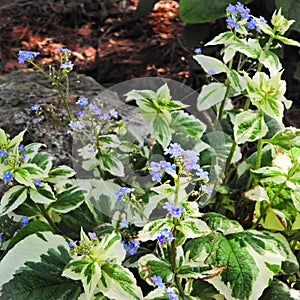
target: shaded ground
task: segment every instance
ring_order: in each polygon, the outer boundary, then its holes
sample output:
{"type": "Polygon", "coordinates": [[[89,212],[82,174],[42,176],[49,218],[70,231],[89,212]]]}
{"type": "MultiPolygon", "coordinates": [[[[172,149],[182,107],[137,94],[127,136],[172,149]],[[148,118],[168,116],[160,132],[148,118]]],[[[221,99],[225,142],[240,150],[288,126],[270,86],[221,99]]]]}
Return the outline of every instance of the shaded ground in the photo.
{"type": "MultiPolygon", "coordinates": [[[[201,45],[187,42],[190,37],[182,38],[182,33],[188,29],[178,20],[178,1],[162,1],[157,4],[154,11],[146,16],[137,20],[133,16],[138,0],[75,0],[69,1],[47,0],[28,1],[24,0],[0,0],[0,75],[7,75],[13,70],[29,67],[17,63],[17,53],[19,49],[37,51],[42,54],[37,61],[41,64],[53,63],[54,58],[52,54],[57,47],[67,47],[73,51],[73,61],[76,71],[91,76],[104,86],[109,86],[129,79],[150,76],[158,76],[175,79],[188,85],[198,90],[205,81],[205,77],[200,68],[192,58],[194,48],[201,45]]],[[[298,87],[298,83],[287,73],[290,98],[295,101],[294,108],[286,115],[286,123],[293,126],[300,127],[299,108],[297,104],[300,93],[298,87]]],[[[210,33],[214,34],[220,32],[220,23],[213,22],[201,28],[206,31],[206,37],[210,33]]],[[[294,65],[293,57],[297,61],[298,49],[290,49],[290,64],[294,65]]],[[[194,28],[194,35],[203,34],[198,30],[194,28]]],[[[217,54],[215,49],[207,49],[213,52],[205,54],[217,54]]]]}

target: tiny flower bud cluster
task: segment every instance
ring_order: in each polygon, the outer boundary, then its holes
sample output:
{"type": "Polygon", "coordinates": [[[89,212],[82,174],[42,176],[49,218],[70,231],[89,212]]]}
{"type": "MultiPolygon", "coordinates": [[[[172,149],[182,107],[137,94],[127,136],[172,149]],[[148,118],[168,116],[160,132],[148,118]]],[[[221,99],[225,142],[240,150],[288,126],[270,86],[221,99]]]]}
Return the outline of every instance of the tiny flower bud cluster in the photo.
{"type": "Polygon", "coordinates": [[[92,253],[92,252],[94,248],[99,242],[99,240],[95,232],[88,232],[88,235],[89,239],[78,241],[69,240],[69,245],[72,255],[76,255],[75,254],[80,256],[82,255],[86,256],[92,253]]]}

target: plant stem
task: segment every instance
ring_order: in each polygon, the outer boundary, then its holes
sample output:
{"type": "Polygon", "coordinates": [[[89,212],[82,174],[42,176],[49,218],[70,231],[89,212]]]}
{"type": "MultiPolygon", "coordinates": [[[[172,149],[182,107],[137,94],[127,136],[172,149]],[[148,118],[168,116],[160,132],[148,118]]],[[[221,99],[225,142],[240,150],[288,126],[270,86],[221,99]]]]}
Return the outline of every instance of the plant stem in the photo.
{"type": "Polygon", "coordinates": [[[47,212],[43,204],[38,204],[39,209],[42,215],[47,221],[52,228],[56,234],[62,234],[61,230],[58,228],[47,212]]]}
{"type": "Polygon", "coordinates": [[[298,167],[298,162],[296,162],[291,169],[286,179],[283,183],[281,183],[279,187],[276,191],[276,192],[273,196],[269,201],[266,207],[263,211],[259,216],[256,221],[252,227],[252,229],[254,229],[258,226],[260,222],[265,216],[267,212],[271,207],[274,200],[279,196],[281,192],[284,188],[286,186],[286,182],[293,176],[295,172],[298,167]]]}
{"type": "Polygon", "coordinates": [[[230,150],[229,156],[228,157],[226,161],[225,170],[225,178],[227,174],[228,173],[231,162],[235,151],[237,146],[237,142],[235,141],[233,141],[232,146],[230,150]]]}

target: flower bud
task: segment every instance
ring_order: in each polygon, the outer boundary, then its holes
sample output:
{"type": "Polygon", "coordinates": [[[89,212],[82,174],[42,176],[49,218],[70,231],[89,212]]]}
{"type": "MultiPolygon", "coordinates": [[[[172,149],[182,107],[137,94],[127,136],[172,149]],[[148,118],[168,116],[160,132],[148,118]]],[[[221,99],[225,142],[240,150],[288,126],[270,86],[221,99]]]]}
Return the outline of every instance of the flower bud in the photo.
{"type": "Polygon", "coordinates": [[[296,20],[287,20],[281,13],[281,7],[276,13],[275,11],[272,17],[271,22],[278,33],[282,35],[286,33],[286,32],[289,28],[295,21],[296,20]]]}

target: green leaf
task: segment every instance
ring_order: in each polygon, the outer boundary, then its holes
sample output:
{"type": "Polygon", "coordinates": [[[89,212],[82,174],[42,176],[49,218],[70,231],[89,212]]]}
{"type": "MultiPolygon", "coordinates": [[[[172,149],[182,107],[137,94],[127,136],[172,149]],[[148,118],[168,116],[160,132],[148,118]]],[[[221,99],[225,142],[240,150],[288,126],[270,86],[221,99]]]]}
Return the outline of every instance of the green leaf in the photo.
{"type": "MultiPolygon", "coordinates": [[[[191,0],[181,0],[179,8],[179,15],[181,20],[186,23],[204,23],[208,21],[218,19],[225,16],[226,12],[226,7],[233,1],[227,0],[220,1],[216,0],[207,1],[191,0]]],[[[247,0],[242,2],[246,4],[252,1],[251,0],[247,0]]]]}
{"type": "Polygon", "coordinates": [[[26,262],[24,267],[18,270],[13,279],[11,280],[3,286],[2,292],[0,299],[7,300],[28,299],[37,300],[41,299],[58,300],[76,300],[83,291],[81,284],[75,281],[67,279],[61,276],[62,271],[65,266],[70,260],[71,258],[67,250],[63,247],[59,245],[58,250],[50,249],[47,254],[41,256],[41,262],[26,262]]]}
{"type": "Polygon", "coordinates": [[[110,299],[138,300],[143,299],[143,295],[141,289],[137,286],[135,277],[133,275],[129,270],[117,264],[105,264],[102,268],[102,276],[99,282],[99,287],[102,293],[110,299]]]}
{"type": "Polygon", "coordinates": [[[58,183],[62,180],[64,180],[71,177],[75,175],[76,173],[73,169],[67,166],[63,165],[61,165],[50,170],[48,174],[49,178],[47,178],[47,181],[53,183],[58,183]]]}
{"type": "Polygon", "coordinates": [[[263,51],[259,58],[259,62],[269,69],[271,77],[272,75],[273,77],[277,73],[282,70],[282,66],[278,57],[274,52],[268,50],[264,50],[266,51],[263,51]]]}
{"type": "Polygon", "coordinates": [[[3,215],[13,211],[18,207],[26,200],[27,196],[27,188],[23,186],[19,185],[18,185],[11,188],[6,192],[4,194],[1,200],[0,207],[0,215],[3,215]]]}
{"type": "Polygon", "coordinates": [[[210,237],[210,236],[194,239],[186,243],[184,250],[186,261],[192,263],[196,261],[205,261],[209,264],[215,266],[225,267],[220,276],[207,280],[228,299],[255,300],[260,297],[264,289],[269,285],[269,281],[276,275],[282,264],[287,260],[295,259],[295,257],[290,259],[285,248],[278,237],[254,230],[249,230],[224,236],[220,233],[216,233],[210,237]]]}
{"type": "Polygon", "coordinates": [[[224,297],[221,295],[219,293],[211,284],[203,280],[193,280],[191,284],[192,288],[191,289],[191,295],[194,296],[198,297],[202,300],[215,300],[217,299],[224,300],[224,297]]]}
{"type": "Polygon", "coordinates": [[[259,185],[256,186],[249,190],[244,193],[244,197],[249,200],[256,201],[270,200],[269,199],[269,197],[265,189],[259,185]]]}
{"type": "Polygon", "coordinates": [[[207,56],[200,54],[201,55],[196,55],[192,57],[199,63],[206,73],[208,73],[209,70],[214,70],[216,75],[217,74],[224,72],[226,73],[228,69],[224,63],[219,60],[215,58],[208,56],[207,56]]]}
{"type": "Polygon", "coordinates": [[[244,77],[240,75],[237,71],[233,70],[229,70],[227,73],[227,77],[230,83],[230,87],[233,88],[234,92],[236,93],[240,93],[245,90],[245,81],[244,77]]]}
{"type": "Polygon", "coordinates": [[[29,191],[30,199],[36,203],[49,204],[54,201],[56,199],[51,187],[46,183],[42,183],[42,184],[36,187],[35,189],[29,188],[29,191]]]}
{"type": "Polygon", "coordinates": [[[35,188],[35,186],[33,182],[33,180],[30,174],[27,170],[20,167],[14,173],[14,179],[19,183],[24,185],[28,187],[35,188]]]}
{"type": "Polygon", "coordinates": [[[56,201],[51,203],[49,207],[57,211],[62,213],[66,213],[75,209],[79,206],[81,205],[85,198],[83,193],[80,187],[78,186],[73,186],[65,189],[61,192],[56,195],[56,201]]]}
{"type": "Polygon", "coordinates": [[[157,139],[157,141],[161,144],[163,148],[167,148],[171,141],[171,132],[169,124],[162,114],[156,114],[156,115],[153,119],[149,125],[150,125],[150,132],[153,137],[157,139]]]}
{"type": "Polygon", "coordinates": [[[241,42],[231,43],[230,42],[230,47],[234,48],[239,52],[250,58],[255,59],[259,58],[258,57],[258,53],[253,48],[246,44],[241,42]]]}
{"type": "Polygon", "coordinates": [[[197,100],[197,107],[199,111],[208,109],[214,105],[219,103],[223,101],[227,90],[225,85],[221,83],[216,83],[214,82],[203,86],[197,100]]]}
{"type": "Polygon", "coordinates": [[[150,277],[156,275],[161,277],[163,282],[166,283],[172,281],[173,275],[173,273],[171,269],[171,265],[167,262],[160,259],[154,255],[152,254],[147,254],[139,259],[138,263],[139,265],[139,273],[142,279],[143,279],[149,284],[153,286],[154,285],[150,277]]]}
{"type": "Polygon", "coordinates": [[[115,176],[119,177],[123,177],[125,175],[124,171],[124,167],[121,161],[117,158],[115,153],[108,152],[106,153],[102,153],[100,157],[98,159],[99,165],[101,169],[106,171],[110,173],[115,176]]]}
{"type": "Polygon", "coordinates": [[[229,31],[221,33],[215,37],[209,42],[204,45],[206,46],[211,46],[223,44],[225,45],[233,41],[235,37],[233,32],[232,31],[229,31]]]}
{"type": "Polygon", "coordinates": [[[29,175],[31,179],[37,179],[45,177],[47,175],[42,168],[37,165],[33,163],[26,163],[28,164],[24,164],[17,170],[19,171],[21,169],[26,171],[29,175]]]}
{"type": "Polygon", "coordinates": [[[292,39],[287,38],[283,36],[276,35],[276,39],[287,45],[293,46],[300,47],[300,43],[299,42],[292,39]]]}
{"type": "Polygon", "coordinates": [[[99,280],[101,276],[101,268],[98,262],[94,261],[89,258],[85,258],[79,257],[74,260],[68,263],[65,267],[62,273],[62,276],[75,280],[81,280],[85,293],[86,299],[91,299],[96,289],[99,280]]]}
{"type": "Polygon", "coordinates": [[[183,221],[180,221],[176,228],[178,230],[184,234],[186,238],[194,238],[207,235],[211,232],[211,230],[204,221],[194,218],[190,218],[186,217],[183,221]]]}
{"type": "Polygon", "coordinates": [[[157,235],[157,233],[161,230],[165,228],[168,228],[170,231],[173,226],[173,222],[171,220],[167,219],[160,219],[158,220],[152,221],[147,223],[144,227],[139,233],[138,236],[138,240],[141,241],[145,241],[152,240],[156,239],[157,235]]]}
{"type": "Polygon", "coordinates": [[[286,150],[290,150],[292,147],[296,147],[300,148],[300,130],[298,129],[293,130],[290,128],[285,128],[285,129],[281,131],[276,134],[271,138],[266,141],[274,145],[276,145],[286,150]]]}
{"type": "MultiPolygon", "coordinates": [[[[52,159],[53,159],[50,154],[46,153],[37,153],[30,159],[29,159],[28,163],[35,164],[38,166],[43,170],[47,172],[51,169],[52,165],[52,159]]],[[[28,147],[29,146],[26,146],[26,150],[28,147]]],[[[27,150],[29,152],[30,150],[31,149],[27,150]]],[[[36,145],[39,146],[40,144],[36,145]]]]}
{"type": "Polygon", "coordinates": [[[17,147],[18,147],[23,139],[25,133],[27,129],[26,129],[22,131],[12,139],[11,140],[8,145],[8,148],[17,147]]]}
{"type": "Polygon", "coordinates": [[[263,294],[259,299],[260,300],[271,300],[269,299],[276,300],[296,300],[300,299],[300,291],[298,290],[292,289],[284,283],[277,279],[274,279],[272,283],[269,287],[267,287],[263,294]]]}
{"type": "Polygon", "coordinates": [[[183,111],[174,111],[171,114],[172,121],[171,119],[170,127],[173,133],[177,134],[181,133],[185,135],[189,135],[193,137],[201,137],[206,128],[206,125],[192,115],[190,115],[187,113],[183,111]]]}
{"type": "Polygon", "coordinates": [[[259,113],[255,113],[246,111],[236,115],[234,127],[234,131],[235,141],[239,144],[241,144],[250,141],[252,142],[264,137],[268,130],[263,118],[259,113]]]}
{"type": "Polygon", "coordinates": [[[37,234],[32,234],[23,239],[14,246],[2,259],[0,263],[0,286],[3,286],[4,283],[9,281],[21,266],[23,266],[25,262],[30,261],[36,262],[40,261],[40,255],[45,253],[51,248],[57,248],[60,244],[68,248],[68,244],[62,236],[55,235],[51,232],[44,231],[46,232],[40,232],[37,234]]]}
{"type": "Polygon", "coordinates": [[[101,145],[101,149],[111,148],[115,148],[119,147],[120,143],[120,142],[119,138],[115,135],[111,134],[106,134],[108,135],[102,135],[98,137],[98,141],[101,145]]]}
{"type": "Polygon", "coordinates": [[[126,253],[126,252],[121,241],[121,236],[117,234],[113,233],[109,233],[111,234],[106,234],[104,237],[94,250],[94,255],[97,260],[106,261],[113,261],[114,263],[121,264],[121,262],[125,259],[126,253]]]}
{"type": "Polygon", "coordinates": [[[214,212],[210,212],[206,214],[201,218],[201,219],[207,223],[207,225],[215,231],[217,231],[221,232],[225,235],[226,235],[243,231],[243,229],[241,225],[236,221],[235,220],[231,220],[221,214],[216,213],[214,212]]]}
{"type": "Polygon", "coordinates": [[[1,147],[7,144],[7,136],[5,132],[1,127],[0,130],[0,145],[1,147]]]}
{"type": "Polygon", "coordinates": [[[298,18],[300,11],[300,4],[298,1],[292,0],[275,0],[275,2],[277,9],[283,8],[282,9],[282,13],[285,17],[286,18],[290,20],[298,20],[292,25],[291,29],[293,30],[300,31],[300,25],[298,19],[298,18]]]}
{"type": "Polygon", "coordinates": [[[37,220],[37,221],[28,222],[30,223],[19,230],[17,232],[10,241],[6,249],[5,248],[5,253],[7,252],[14,247],[17,243],[21,241],[28,236],[35,233],[47,231],[53,231],[53,229],[46,223],[42,221],[37,220]]]}

